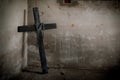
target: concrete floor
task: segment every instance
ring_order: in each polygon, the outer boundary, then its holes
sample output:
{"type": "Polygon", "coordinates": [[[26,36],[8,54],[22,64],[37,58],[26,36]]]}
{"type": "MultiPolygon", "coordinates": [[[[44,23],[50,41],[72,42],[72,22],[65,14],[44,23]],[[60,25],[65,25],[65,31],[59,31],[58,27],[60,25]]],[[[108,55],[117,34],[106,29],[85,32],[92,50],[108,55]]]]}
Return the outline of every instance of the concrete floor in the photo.
{"type": "Polygon", "coordinates": [[[40,73],[41,70],[40,69],[39,54],[29,53],[28,57],[29,55],[29,58],[28,67],[22,72],[11,78],[8,80],[120,80],[120,76],[119,78],[120,74],[119,76],[120,70],[117,68],[116,68],[113,70],[104,71],[102,70],[94,70],[78,69],[67,69],[69,68],[64,69],[52,68],[49,69],[49,73],[44,75],[40,73]]]}
{"type": "Polygon", "coordinates": [[[41,75],[39,69],[36,68],[36,70],[33,70],[32,68],[27,71],[25,71],[19,74],[14,77],[13,77],[8,80],[120,80],[120,77],[119,79],[117,74],[117,77],[115,74],[113,78],[112,76],[114,75],[106,75],[106,72],[98,71],[94,71],[82,70],[68,69],[50,69],[48,74],[43,75],[42,73],[41,75]]]}

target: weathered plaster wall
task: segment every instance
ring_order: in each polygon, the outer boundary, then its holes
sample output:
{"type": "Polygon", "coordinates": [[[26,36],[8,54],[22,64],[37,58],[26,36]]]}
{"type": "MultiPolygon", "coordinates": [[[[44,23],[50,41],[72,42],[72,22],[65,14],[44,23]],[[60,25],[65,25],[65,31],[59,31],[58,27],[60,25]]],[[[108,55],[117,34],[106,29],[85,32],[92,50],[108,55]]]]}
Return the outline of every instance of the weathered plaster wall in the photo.
{"type": "MultiPolygon", "coordinates": [[[[55,30],[49,30],[44,32],[44,40],[47,58],[49,67],[63,67],[85,69],[104,69],[119,65],[120,53],[120,39],[119,37],[120,33],[119,28],[120,30],[120,4],[116,1],[108,1],[92,0],[86,1],[82,0],[72,0],[75,1],[73,4],[67,5],[61,3],[62,0],[28,0],[29,7],[28,20],[28,24],[34,24],[33,14],[32,9],[34,7],[39,7],[41,20],[45,23],[56,23],[57,25],[57,29],[55,30]]],[[[29,47],[28,49],[29,53],[34,54],[38,53],[36,37],[36,33],[32,32],[33,33],[29,33],[28,41],[29,47]]]]}
{"type": "Polygon", "coordinates": [[[0,0],[0,78],[4,75],[6,77],[12,74],[18,73],[20,70],[22,66],[22,46],[23,38],[22,40],[23,35],[22,33],[18,33],[17,31],[17,27],[20,25],[23,25],[24,17],[24,9],[27,9],[27,0],[0,0]]]}

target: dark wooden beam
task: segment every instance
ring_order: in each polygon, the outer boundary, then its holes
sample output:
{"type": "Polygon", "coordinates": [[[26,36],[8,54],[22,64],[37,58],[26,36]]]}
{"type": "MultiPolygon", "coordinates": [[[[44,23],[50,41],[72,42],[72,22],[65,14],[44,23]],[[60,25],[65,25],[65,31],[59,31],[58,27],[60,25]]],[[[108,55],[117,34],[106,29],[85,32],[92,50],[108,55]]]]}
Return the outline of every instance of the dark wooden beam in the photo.
{"type": "Polygon", "coordinates": [[[18,26],[18,32],[27,32],[36,31],[36,29],[35,25],[30,25],[32,26],[18,26]]]}
{"type": "MultiPolygon", "coordinates": [[[[18,26],[18,32],[27,32],[36,31],[36,26],[35,25],[31,25],[29,26],[18,26]]],[[[44,24],[44,26],[42,27],[42,31],[43,30],[56,29],[56,24],[54,23],[50,24],[44,24]]]]}

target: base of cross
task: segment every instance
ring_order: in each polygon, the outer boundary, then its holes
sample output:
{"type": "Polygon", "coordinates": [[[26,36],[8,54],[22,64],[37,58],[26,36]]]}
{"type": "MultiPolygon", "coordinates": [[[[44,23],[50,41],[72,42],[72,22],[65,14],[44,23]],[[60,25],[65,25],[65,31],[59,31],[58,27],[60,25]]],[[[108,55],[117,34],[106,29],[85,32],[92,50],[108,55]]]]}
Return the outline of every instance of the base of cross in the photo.
{"type": "Polygon", "coordinates": [[[40,74],[47,74],[48,72],[48,70],[42,70],[42,73],[40,74]]]}
{"type": "Polygon", "coordinates": [[[48,24],[44,24],[40,22],[39,13],[39,11],[37,7],[36,7],[34,8],[33,9],[34,18],[35,24],[34,25],[24,26],[18,26],[18,32],[25,32],[36,31],[37,32],[37,36],[39,48],[40,60],[41,62],[42,74],[44,74],[48,73],[48,69],[46,57],[45,52],[44,44],[43,41],[44,43],[43,38],[42,31],[45,30],[51,29],[55,29],[56,27],[56,23],[48,24]]]}

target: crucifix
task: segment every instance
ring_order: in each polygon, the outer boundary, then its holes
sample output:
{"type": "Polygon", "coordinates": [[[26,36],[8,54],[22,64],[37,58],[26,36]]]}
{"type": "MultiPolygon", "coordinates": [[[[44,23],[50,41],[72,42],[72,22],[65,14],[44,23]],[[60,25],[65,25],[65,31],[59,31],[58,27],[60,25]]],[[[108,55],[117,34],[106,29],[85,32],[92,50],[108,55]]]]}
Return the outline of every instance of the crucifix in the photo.
{"type": "Polygon", "coordinates": [[[46,58],[44,45],[43,40],[42,30],[55,29],[56,28],[56,24],[55,23],[49,24],[47,24],[41,23],[39,16],[39,11],[37,7],[34,7],[33,10],[34,20],[35,24],[33,25],[28,26],[30,25],[27,26],[18,26],[18,32],[25,32],[36,31],[37,33],[37,37],[39,48],[40,59],[41,63],[42,73],[44,74],[48,73],[48,69],[47,62],[46,58]]]}

